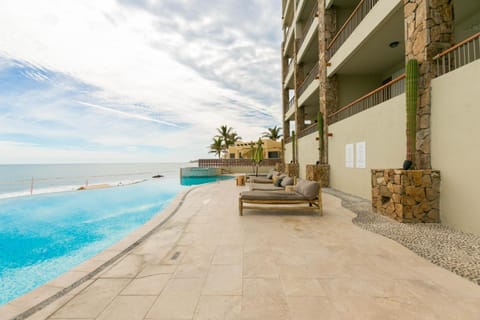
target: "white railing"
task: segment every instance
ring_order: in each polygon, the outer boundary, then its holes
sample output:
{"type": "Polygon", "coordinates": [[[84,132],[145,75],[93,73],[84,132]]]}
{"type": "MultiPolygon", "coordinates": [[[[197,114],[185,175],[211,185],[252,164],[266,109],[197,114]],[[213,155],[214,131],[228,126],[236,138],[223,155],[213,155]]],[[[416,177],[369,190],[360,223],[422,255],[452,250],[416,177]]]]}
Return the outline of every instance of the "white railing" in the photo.
{"type": "Polygon", "coordinates": [[[436,66],[436,76],[439,76],[454,70],[458,68],[474,61],[480,58],[480,32],[468,38],[437,55],[433,59],[436,66]]]}

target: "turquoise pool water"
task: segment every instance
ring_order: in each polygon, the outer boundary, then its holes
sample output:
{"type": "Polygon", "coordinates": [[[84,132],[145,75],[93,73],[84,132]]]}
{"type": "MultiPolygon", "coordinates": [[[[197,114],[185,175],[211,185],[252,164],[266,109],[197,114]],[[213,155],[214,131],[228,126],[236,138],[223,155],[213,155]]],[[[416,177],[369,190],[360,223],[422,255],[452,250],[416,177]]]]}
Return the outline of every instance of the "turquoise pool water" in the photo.
{"type": "Polygon", "coordinates": [[[182,179],[164,178],[127,186],[77,192],[70,192],[23,197],[0,200],[0,306],[53,279],[108,247],[121,239],[167,206],[178,193],[187,186],[225,179],[227,177],[210,177],[208,178],[192,178],[182,179]]]}

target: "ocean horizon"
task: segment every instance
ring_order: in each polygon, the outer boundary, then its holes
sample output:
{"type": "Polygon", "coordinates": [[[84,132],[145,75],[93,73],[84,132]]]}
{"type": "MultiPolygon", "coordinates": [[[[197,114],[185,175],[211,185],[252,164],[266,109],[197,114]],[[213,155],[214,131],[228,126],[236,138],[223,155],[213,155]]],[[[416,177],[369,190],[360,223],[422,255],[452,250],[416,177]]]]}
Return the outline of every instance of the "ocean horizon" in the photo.
{"type": "Polygon", "coordinates": [[[99,184],[108,184],[113,186],[130,184],[139,182],[150,179],[157,174],[166,177],[179,177],[180,168],[196,166],[191,162],[147,163],[80,163],[70,164],[66,163],[50,164],[0,164],[0,199],[48,193],[74,191],[83,186],[99,184]]]}

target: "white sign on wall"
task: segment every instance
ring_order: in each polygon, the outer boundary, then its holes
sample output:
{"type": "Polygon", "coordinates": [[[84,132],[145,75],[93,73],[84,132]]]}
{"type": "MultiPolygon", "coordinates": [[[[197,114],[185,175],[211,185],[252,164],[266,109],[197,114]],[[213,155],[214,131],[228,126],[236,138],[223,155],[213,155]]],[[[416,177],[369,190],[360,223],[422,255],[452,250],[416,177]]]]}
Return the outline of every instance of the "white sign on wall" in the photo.
{"type": "Polygon", "coordinates": [[[345,166],[348,168],[353,168],[354,166],[354,145],[352,144],[346,144],[345,149],[345,166]]]}
{"type": "Polygon", "coordinates": [[[366,142],[357,142],[356,145],[356,168],[366,168],[366,142]]]}

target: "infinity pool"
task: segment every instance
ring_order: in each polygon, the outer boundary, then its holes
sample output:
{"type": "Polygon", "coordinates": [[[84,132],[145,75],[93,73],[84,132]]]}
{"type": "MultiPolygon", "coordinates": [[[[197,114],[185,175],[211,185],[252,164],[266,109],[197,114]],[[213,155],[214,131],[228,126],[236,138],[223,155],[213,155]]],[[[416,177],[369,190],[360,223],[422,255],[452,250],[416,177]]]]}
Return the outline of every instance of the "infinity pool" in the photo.
{"type": "Polygon", "coordinates": [[[76,192],[71,192],[24,197],[0,200],[0,306],[55,278],[98,253],[121,239],[166,207],[185,186],[225,179],[223,177],[204,179],[194,178],[183,180],[179,183],[178,179],[168,179],[164,178],[122,187],[76,192]]]}

